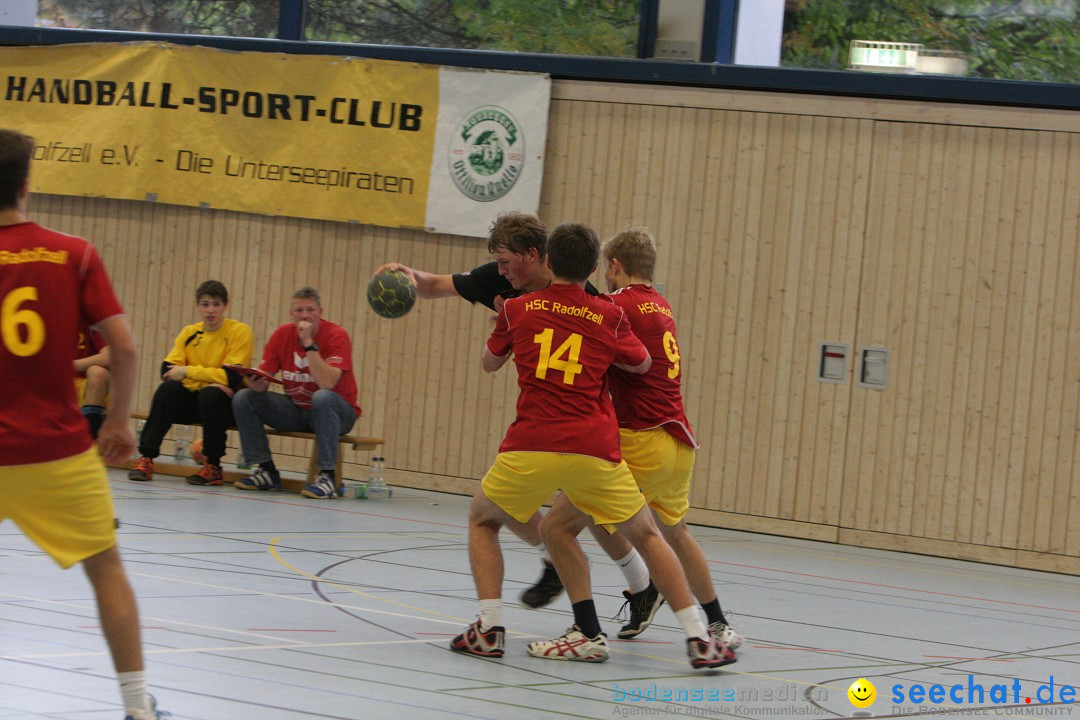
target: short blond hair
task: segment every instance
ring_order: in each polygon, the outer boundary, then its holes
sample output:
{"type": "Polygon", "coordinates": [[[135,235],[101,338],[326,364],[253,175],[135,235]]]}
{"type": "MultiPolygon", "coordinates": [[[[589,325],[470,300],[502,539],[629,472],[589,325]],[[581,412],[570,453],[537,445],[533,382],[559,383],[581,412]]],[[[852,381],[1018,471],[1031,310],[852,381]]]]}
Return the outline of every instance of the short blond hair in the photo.
{"type": "Polygon", "coordinates": [[[603,257],[608,263],[617,258],[628,276],[653,281],[657,255],[657,247],[655,239],[649,230],[645,228],[631,228],[618,233],[605,242],[603,248],[603,257]]]}

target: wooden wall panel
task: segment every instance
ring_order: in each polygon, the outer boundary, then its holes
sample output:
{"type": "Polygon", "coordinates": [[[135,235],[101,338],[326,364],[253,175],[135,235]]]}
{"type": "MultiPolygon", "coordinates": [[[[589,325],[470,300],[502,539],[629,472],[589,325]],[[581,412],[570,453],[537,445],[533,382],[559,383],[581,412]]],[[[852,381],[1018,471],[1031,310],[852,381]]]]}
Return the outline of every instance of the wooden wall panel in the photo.
{"type": "Polygon", "coordinates": [[[990,547],[1064,553],[1080,531],[1069,508],[1080,486],[1075,464],[1075,410],[1064,411],[1080,379],[1076,346],[1077,216],[1074,197],[1080,194],[1080,171],[1075,152],[1080,134],[1010,129],[952,128],[914,123],[880,122],[875,125],[875,153],[858,327],[858,345],[889,347],[893,356],[887,390],[854,389],[846,479],[844,527],[990,547]]]}
{"type": "Polygon", "coordinates": [[[847,409],[847,388],[825,387],[825,417],[800,431],[801,401],[792,402],[792,386],[809,389],[816,404],[822,390],[813,379],[815,344],[830,338],[809,333],[812,320],[825,321],[853,335],[855,307],[842,299],[858,281],[859,265],[850,243],[860,241],[861,219],[866,194],[859,181],[869,170],[867,121],[827,119],[771,113],[718,112],[697,108],[645,106],[634,112],[622,105],[617,113],[591,102],[562,102],[553,109],[543,215],[589,219],[604,238],[629,225],[647,225],[656,233],[661,250],[657,279],[676,309],[684,358],[687,403],[702,443],[694,504],[703,508],[800,521],[837,523],[844,433],[833,430],[847,409]],[[596,194],[599,166],[616,181],[604,196],[596,194]],[[842,143],[831,137],[848,125],[856,142],[842,143]],[[840,443],[825,441],[826,450],[815,458],[818,431],[840,443]],[[806,261],[810,251],[821,251],[823,268],[806,261]],[[804,182],[814,172],[821,182],[804,182]],[[838,231],[832,224],[837,219],[846,224],[838,231]],[[838,287],[840,301],[829,304],[838,287]],[[798,488],[785,479],[798,476],[798,488]]]}
{"type": "MultiPolygon", "coordinates": [[[[649,226],[661,248],[656,279],[678,317],[687,411],[702,444],[692,494],[693,518],[748,529],[1074,571],[1080,554],[1080,281],[1080,122],[1074,113],[1031,110],[561,81],[553,85],[540,215],[551,225],[570,220],[588,223],[604,238],[629,226],[649,226]],[[854,353],[864,345],[892,350],[889,386],[884,392],[854,386],[854,353]],[[849,381],[840,385],[817,382],[818,345],[824,341],[850,344],[849,381]]],[[[486,376],[479,367],[480,348],[491,328],[491,312],[459,301],[420,302],[411,314],[392,322],[366,309],[365,287],[374,268],[392,259],[441,274],[469,269],[488,258],[483,239],[105,199],[36,196],[31,211],[43,223],[87,237],[99,246],[130,315],[142,352],[138,408],[148,408],[158,366],[179,327],[196,319],[191,295],[198,282],[216,276],[232,293],[231,315],[253,324],[258,348],[286,317],[291,290],[309,283],[321,290],[328,317],[351,331],[363,415],[357,431],[386,437],[385,454],[399,481],[470,493],[489,465],[512,415],[516,389],[512,371],[486,376]]],[[[304,466],[305,444],[275,440],[287,468],[304,466]]],[[[349,451],[345,474],[360,478],[369,459],[349,451]]]]}

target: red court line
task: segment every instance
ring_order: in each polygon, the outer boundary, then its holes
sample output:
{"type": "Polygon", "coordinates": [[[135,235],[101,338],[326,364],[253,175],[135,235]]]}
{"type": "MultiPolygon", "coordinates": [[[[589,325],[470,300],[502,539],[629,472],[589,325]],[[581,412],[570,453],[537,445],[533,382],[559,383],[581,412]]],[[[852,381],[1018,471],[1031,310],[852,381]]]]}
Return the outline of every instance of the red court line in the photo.
{"type": "MultiPolygon", "coordinates": [[[[1059,608],[1005,600],[1000,600],[936,591],[840,578],[809,573],[771,568],[761,566],[710,560],[709,564],[714,564],[756,570],[784,575],[791,575],[835,582],[894,590],[899,590],[930,595],[1042,610],[1049,610],[1080,614],[1080,609],[1059,608]]],[[[345,509],[287,501],[283,504],[310,509],[325,510],[350,514],[459,529],[467,529],[468,525],[454,524],[377,514],[345,509]]],[[[157,485],[158,488],[205,494],[257,502],[282,502],[244,495],[234,497],[227,494],[192,488],[157,485]]],[[[155,487],[142,482],[115,480],[146,488],[155,487]]]]}
{"type": "MultiPolygon", "coordinates": [[[[236,491],[235,495],[207,490],[202,490],[190,487],[177,487],[170,485],[149,485],[144,482],[116,479],[115,482],[125,482],[130,485],[148,489],[154,488],[166,490],[198,494],[212,495],[229,499],[280,504],[308,509],[338,512],[368,517],[372,517],[452,528],[463,530],[468,529],[468,525],[445,523],[429,520],[423,520],[379,514],[316,504],[322,502],[337,502],[333,500],[305,502],[284,501],[244,494],[251,491],[236,491]]],[[[347,501],[347,498],[338,498],[337,501],[347,501]]]]}

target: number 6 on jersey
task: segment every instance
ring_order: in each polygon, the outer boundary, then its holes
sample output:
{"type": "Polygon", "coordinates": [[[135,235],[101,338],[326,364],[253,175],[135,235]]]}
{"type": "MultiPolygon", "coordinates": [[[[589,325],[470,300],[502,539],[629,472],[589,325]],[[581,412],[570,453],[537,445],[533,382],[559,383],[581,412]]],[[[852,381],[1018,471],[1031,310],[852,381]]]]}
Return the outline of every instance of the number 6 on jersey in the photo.
{"type": "Polygon", "coordinates": [[[38,301],[37,287],[23,286],[10,291],[4,298],[0,308],[0,336],[11,354],[20,357],[29,357],[39,352],[45,343],[45,326],[41,315],[31,309],[18,309],[21,304],[28,301],[38,301]],[[26,327],[26,338],[24,341],[20,327],[26,327]]]}

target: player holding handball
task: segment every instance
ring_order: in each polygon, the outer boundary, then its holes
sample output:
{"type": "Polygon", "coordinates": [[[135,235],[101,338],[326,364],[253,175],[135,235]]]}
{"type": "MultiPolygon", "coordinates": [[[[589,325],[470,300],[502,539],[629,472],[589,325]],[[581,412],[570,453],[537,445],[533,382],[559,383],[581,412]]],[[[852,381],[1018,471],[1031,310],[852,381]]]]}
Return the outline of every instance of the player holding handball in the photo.
{"type": "MultiPolygon", "coordinates": [[[[617,527],[642,555],[655,582],[684,628],[690,664],[696,668],[715,668],[733,661],[733,655],[706,629],[675,554],[661,536],[626,463],[621,460],[618,427],[605,376],[612,365],[633,373],[646,373],[652,361],[645,347],[633,334],[621,308],[585,293],[584,284],[599,262],[600,244],[594,232],[583,224],[567,223],[555,228],[548,241],[547,263],[553,279],[549,287],[504,302],[482,356],[483,370],[494,373],[513,357],[518,374],[517,416],[508,429],[496,459],[474,497],[470,512],[469,554],[479,600],[479,619],[451,641],[453,651],[487,657],[502,657],[506,638],[501,616],[502,557],[498,536],[503,525],[518,533],[537,520],[536,512],[556,489],[600,525],[617,527]]],[[[600,662],[609,659],[606,638],[600,629],[592,599],[572,597],[575,624],[561,637],[528,645],[529,655],[549,659],[600,662]]],[[[562,573],[560,557],[553,553],[556,568],[562,573]]]]}

